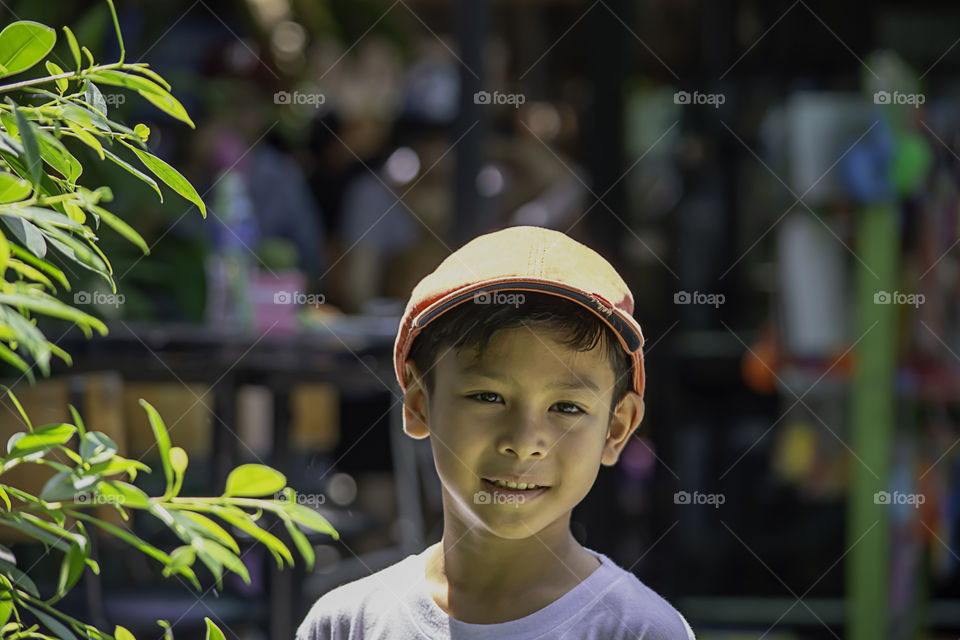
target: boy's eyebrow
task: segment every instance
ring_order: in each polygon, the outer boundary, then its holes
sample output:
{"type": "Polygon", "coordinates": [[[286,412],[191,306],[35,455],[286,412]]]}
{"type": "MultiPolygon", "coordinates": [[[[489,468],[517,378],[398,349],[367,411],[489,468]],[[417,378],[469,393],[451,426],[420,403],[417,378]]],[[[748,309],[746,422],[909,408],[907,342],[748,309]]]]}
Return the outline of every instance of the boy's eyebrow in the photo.
{"type": "MultiPolygon", "coordinates": [[[[545,385],[549,389],[556,389],[577,390],[585,388],[593,391],[597,393],[601,392],[599,387],[589,376],[581,376],[579,377],[559,379],[545,385]]],[[[516,384],[516,382],[511,376],[504,374],[499,374],[488,370],[479,365],[475,364],[467,366],[462,369],[463,374],[480,376],[495,380],[508,382],[516,384]]]]}

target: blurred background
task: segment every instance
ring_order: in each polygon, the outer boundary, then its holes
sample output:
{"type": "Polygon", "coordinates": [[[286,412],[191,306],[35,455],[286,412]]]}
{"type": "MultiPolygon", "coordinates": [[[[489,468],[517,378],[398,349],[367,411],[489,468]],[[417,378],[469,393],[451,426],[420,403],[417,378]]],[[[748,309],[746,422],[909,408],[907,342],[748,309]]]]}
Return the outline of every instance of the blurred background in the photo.
{"type": "MultiPolygon", "coordinates": [[[[316,569],[279,572],[263,549],[251,544],[244,556],[253,583],[229,582],[220,595],[165,580],[143,556],[101,540],[101,576],[88,576],[71,607],[149,638],[159,636],[155,618],[168,618],[179,638],[200,637],[204,615],[220,622],[229,639],[289,639],[310,605],[326,591],[391,564],[441,538],[440,494],[427,443],[402,436],[391,352],[400,314],[414,284],[473,235],[520,223],[559,229],[603,252],[629,282],[646,339],[647,417],[615,468],[602,468],[593,491],[574,513],[573,532],[583,544],[608,555],[676,605],[702,639],[957,638],[960,633],[960,275],[956,245],[960,239],[960,7],[950,2],[560,0],[441,3],[427,0],[117,0],[128,60],[148,62],[168,80],[198,127],[193,131],[124,89],[103,94],[116,120],[150,126],[150,150],[182,171],[208,204],[208,217],[164,187],[164,204],[140,181],[87,152],[85,185],[112,184],[116,211],[147,240],[150,257],[106,228],[101,243],[113,263],[120,295],[110,295],[93,280],[75,285],[71,301],[106,320],[110,336],[88,340],[65,324],[46,333],[76,361],[35,386],[4,372],[35,422],[68,419],[67,403],[81,407],[86,423],[112,435],[126,456],[157,463],[151,433],[137,398],[153,402],[190,458],[185,495],[213,495],[236,463],[261,461],[283,470],[308,504],[326,516],[343,537],[314,536],[316,569]]],[[[105,2],[25,0],[3,4],[3,24],[20,18],[68,26],[106,63],[120,55],[105,2]]],[[[145,539],[172,546],[146,521],[132,524],[145,539]]],[[[163,481],[152,474],[136,482],[151,492],[163,481]]],[[[14,431],[14,415],[3,410],[0,421],[14,431]]]]}

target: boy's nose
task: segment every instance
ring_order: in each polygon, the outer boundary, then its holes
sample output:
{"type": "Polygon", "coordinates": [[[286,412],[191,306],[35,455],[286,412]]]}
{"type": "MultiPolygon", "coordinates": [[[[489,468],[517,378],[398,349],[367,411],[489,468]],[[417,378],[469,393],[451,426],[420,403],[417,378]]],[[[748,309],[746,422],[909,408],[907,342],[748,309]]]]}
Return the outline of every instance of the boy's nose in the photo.
{"type": "Polygon", "coordinates": [[[505,455],[513,455],[521,459],[542,457],[546,452],[548,447],[544,427],[537,423],[537,419],[530,416],[517,416],[517,419],[510,422],[499,436],[498,450],[505,455]]]}

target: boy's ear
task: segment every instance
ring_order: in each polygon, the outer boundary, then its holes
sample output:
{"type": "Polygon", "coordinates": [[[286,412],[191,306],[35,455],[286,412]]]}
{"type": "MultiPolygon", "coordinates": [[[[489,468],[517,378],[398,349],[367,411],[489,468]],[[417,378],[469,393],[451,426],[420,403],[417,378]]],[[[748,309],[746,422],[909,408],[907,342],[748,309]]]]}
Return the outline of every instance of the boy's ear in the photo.
{"type": "Polygon", "coordinates": [[[606,466],[614,466],[618,460],[620,453],[642,420],[645,412],[645,404],[642,398],[635,391],[628,391],[616,408],[611,419],[602,456],[601,463],[606,466]]]}
{"type": "Polygon", "coordinates": [[[404,364],[406,377],[408,382],[403,401],[403,430],[410,436],[416,439],[423,439],[429,436],[428,419],[428,399],[425,384],[412,359],[408,359],[404,364]]]}

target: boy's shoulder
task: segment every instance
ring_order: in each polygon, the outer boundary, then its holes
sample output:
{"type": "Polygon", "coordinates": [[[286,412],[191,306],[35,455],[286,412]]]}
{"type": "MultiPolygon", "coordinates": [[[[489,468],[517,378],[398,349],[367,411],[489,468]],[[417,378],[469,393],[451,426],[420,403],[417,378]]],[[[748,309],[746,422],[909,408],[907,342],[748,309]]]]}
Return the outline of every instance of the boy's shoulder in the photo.
{"type": "Polygon", "coordinates": [[[396,618],[397,608],[403,606],[403,596],[417,578],[417,555],[409,555],[404,559],[362,578],[340,585],[321,596],[313,605],[297,631],[296,640],[320,640],[363,637],[376,637],[376,627],[384,620],[396,618]]]}
{"type": "Polygon", "coordinates": [[[611,559],[597,552],[593,552],[600,556],[603,564],[601,569],[606,571],[606,583],[603,588],[602,598],[598,599],[598,606],[589,609],[601,617],[606,613],[615,623],[619,632],[635,633],[646,640],[695,640],[693,632],[680,612],[662,596],[643,582],[633,573],[621,567],[611,559]]]}

